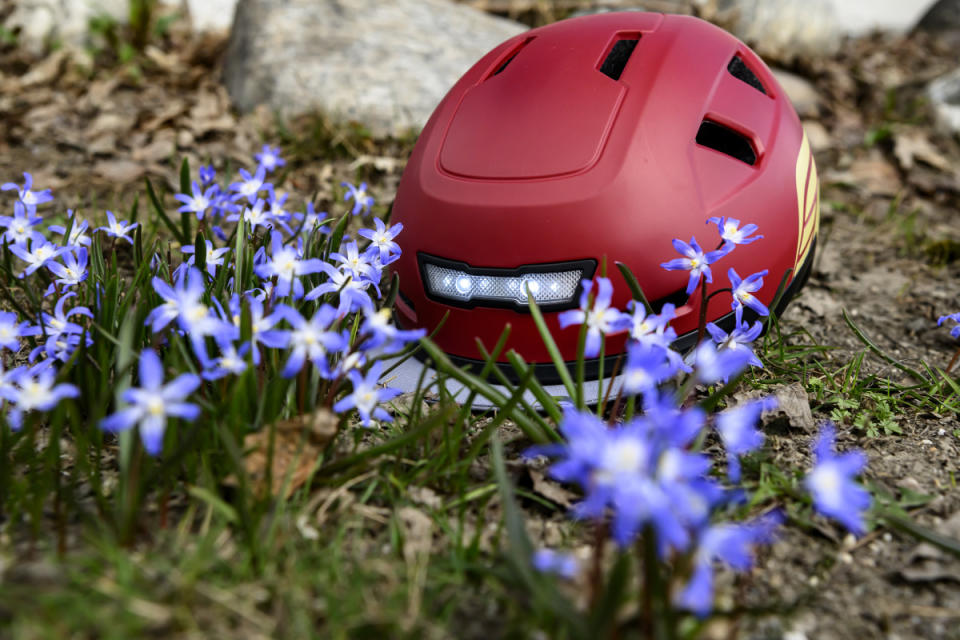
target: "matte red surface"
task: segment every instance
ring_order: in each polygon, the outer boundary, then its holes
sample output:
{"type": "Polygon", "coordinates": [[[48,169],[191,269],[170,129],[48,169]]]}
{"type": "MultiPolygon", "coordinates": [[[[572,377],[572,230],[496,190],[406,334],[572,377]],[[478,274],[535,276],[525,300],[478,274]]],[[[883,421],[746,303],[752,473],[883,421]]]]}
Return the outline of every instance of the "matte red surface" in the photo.
{"type": "MultiPolygon", "coordinates": [[[[720,245],[717,227],[704,224],[709,216],[727,216],[758,224],[765,239],[738,248],[715,265],[713,290],[729,286],[725,271],[733,266],[742,277],[763,269],[771,270],[758,297],[769,305],[785,270],[792,267],[798,243],[796,166],[803,133],[797,116],[767,67],[743,43],[719,28],[692,17],[624,11],[570,19],[524,33],[496,47],[469,70],[441,101],[420,137],[404,173],[393,208],[392,223],[403,222],[403,256],[394,266],[401,279],[401,291],[414,303],[415,315],[406,304],[399,305],[400,324],[434,329],[447,312],[450,316],[434,340],[449,354],[478,359],[475,337],[491,348],[508,322],[513,326],[509,345],[529,361],[550,361],[529,313],[487,308],[462,309],[428,300],[416,262],[418,251],[480,267],[507,267],[593,258],[606,264],[614,286],[614,304],[623,310],[631,294],[613,262],[629,264],[649,299],[655,300],[685,288],[688,272],[663,270],[659,264],[676,257],[670,239],[695,237],[706,251],[720,245]],[[694,142],[704,118],[726,125],[750,137],[759,157],[754,167],[694,142]],[[617,38],[634,38],[641,37],[618,82],[598,70],[617,38]],[[766,87],[767,96],[729,74],[726,67],[737,53],[766,87]],[[520,52],[500,74],[493,74],[518,47],[520,52]]],[[[555,312],[545,317],[566,360],[575,359],[578,327],[559,330],[555,312]]],[[[679,335],[696,329],[699,296],[694,296],[688,313],[672,323],[679,335]]],[[[730,296],[718,295],[710,304],[711,319],[730,312],[730,296]]],[[[623,338],[608,341],[607,354],[623,351],[623,338]]]]}

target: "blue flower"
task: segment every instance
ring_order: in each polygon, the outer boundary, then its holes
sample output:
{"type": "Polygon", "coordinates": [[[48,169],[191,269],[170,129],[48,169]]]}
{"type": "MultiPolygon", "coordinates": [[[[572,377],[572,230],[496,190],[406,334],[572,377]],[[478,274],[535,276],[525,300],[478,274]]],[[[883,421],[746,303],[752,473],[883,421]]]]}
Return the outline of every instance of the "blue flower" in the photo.
{"type": "Polygon", "coordinates": [[[302,317],[299,312],[285,305],[279,305],[276,312],[294,328],[284,333],[286,340],[285,347],[290,348],[290,354],[282,373],[283,377],[292,377],[300,371],[308,360],[316,366],[322,377],[329,378],[331,373],[327,355],[344,347],[349,342],[345,336],[332,330],[331,326],[337,318],[337,311],[329,305],[323,304],[309,320],[302,317]]]}
{"type": "Polygon", "coordinates": [[[272,172],[277,168],[287,165],[280,155],[281,150],[279,147],[273,148],[264,143],[261,153],[254,154],[254,159],[268,172],[272,172]]]}
{"type": "Polygon", "coordinates": [[[200,178],[202,186],[206,186],[211,185],[214,181],[216,177],[216,172],[213,166],[201,166],[198,171],[198,174],[200,178]]]}
{"type": "Polygon", "coordinates": [[[55,290],[54,284],[59,284],[67,288],[77,285],[85,281],[88,276],[88,253],[86,247],[80,246],[76,253],[68,251],[62,254],[63,264],[56,262],[47,263],[47,268],[57,277],[45,293],[45,297],[55,290]]]}
{"type": "Polygon", "coordinates": [[[679,369],[679,363],[677,359],[668,358],[667,353],[668,349],[658,345],[639,342],[632,342],[628,345],[626,365],[623,374],[623,390],[628,394],[647,393],[653,389],[662,382],[674,376],[679,369]]]}
{"type": "Polygon", "coordinates": [[[960,338],[960,312],[952,314],[943,316],[938,319],[937,326],[941,326],[945,321],[951,320],[955,322],[955,326],[951,329],[950,334],[953,338],[960,338]]]}
{"type": "Polygon", "coordinates": [[[401,254],[401,250],[398,244],[392,240],[402,231],[403,227],[402,223],[398,223],[388,228],[380,218],[374,218],[374,222],[377,230],[361,229],[357,232],[361,236],[371,240],[371,245],[379,251],[380,261],[382,265],[387,265],[399,258],[401,254]]]}
{"type": "Polygon", "coordinates": [[[249,343],[242,345],[239,349],[231,343],[227,341],[222,342],[218,341],[219,356],[215,358],[209,358],[204,350],[197,354],[204,368],[200,376],[207,380],[214,380],[222,378],[228,375],[239,375],[246,370],[247,364],[244,358],[250,347],[249,343]]]}
{"type": "MultiPolygon", "coordinates": [[[[68,247],[90,246],[91,242],[91,238],[85,233],[89,227],[89,222],[74,215],[72,210],[67,211],[68,218],[72,218],[72,225],[70,231],[69,237],[65,238],[64,245],[68,247]]],[[[49,225],[49,230],[60,235],[65,235],[67,231],[66,227],[61,225],[49,225]]]]}
{"type": "Polygon", "coordinates": [[[24,172],[24,185],[21,189],[16,183],[6,183],[0,186],[0,190],[6,191],[11,190],[15,190],[19,201],[31,212],[35,211],[36,207],[41,204],[52,201],[54,199],[49,189],[37,192],[32,191],[33,181],[31,174],[24,172]]]}
{"type": "Polygon", "coordinates": [[[742,280],[733,268],[729,268],[728,277],[731,284],[733,301],[731,308],[735,309],[739,306],[746,306],[752,309],[762,316],[768,316],[770,312],[768,308],[752,294],[763,287],[763,277],[768,274],[768,270],[763,270],[753,274],[742,280]]]}
{"type": "Polygon", "coordinates": [[[18,322],[18,318],[15,312],[0,311],[0,349],[6,348],[15,353],[19,351],[20,347],[20,337],[40,335],[41,331],[40,327],[32,326],[28,321],[18,322]]]}
{"type": "Polygon", "coordinates": [[[740,352],[746,356],[748,364],[762,368],[763,364],[755,354],[749,345],[757,339],[763,330],[762,322],[756,321],[752,327],[747,323],[742,321],[742,307],[736,307],[735,322],[736,328],[729,334],[714,323],[707,323],[706,328],[715,343],[719,351],[732,350],[740,352]]]}
{"type": "Polygon", "coordinates": [[[588,358],[596,357],[599,353],[603,337],[620,329],[622,313],[618,310],[610,307],[613,290],[611,281],[607,278],[599,277],[597,281],[598,289],[592,307],[589,303],[589,296],[593,283],[587,279],[582,281],[582,293],[580,299],[580,308],[563,312],[558,315],[558,320],[561,330],[575,324],[587,324],[586,342],[584,348],[584,356],[588,358]]]}
{"type": "Polygon", "coordinates": [[[242,180],[230,185],[230,190],[235,192],[233,198],[234,202],[245,198],[249,203],[254,203],[259,200],[259,193],[265,189],[265,183],[266,169],[262,166],[258,166],[256,172],[252,175],[244,169],[239,169],[242,180]]]}
{"type": "Polygon", "coordinates": [[[360,416],[362,426],[370,427],[372,417],[387,422],[392,421],[392,417],[382,408],[377,405],[395,397],[401,393],[399,389],[379,387],[379,380],[382,370],[382,362],[378,361],[373,364],[365,377],[359,371],[353,370],[348,373],[352,386],[352,393],[339,400],[333,407],[334,411],[339,412],[355,408],[360,416]]]}
{"type": "Polygon", "coordinates": [[[139,225],[135,223],[128,224],[127,221],[117,221],[112,212],[108,210],[106,213],[108,220],[108,225],[96,229],[97,231],[104,230],[108,236],[125,240],[133,245],[133,240],[127,235],[139,225]]]}
{"type": "Polygon", "coordinates": [[[764,434],[754,427],[762,412],[774,409],[777,405],[776,397],[768,397],[757,401],[749,402],[731,409],[726,410],[718,414],[716,420],[716,427],[727,453],[728,467],[728,477],[731,482],[738,483],[740,479],[740,467],[739,458],[747,453],[759,449],[764,441],[764,434]]]}
{"type": "Polygon", "coordinates": [[[15,381],[16,387],[13,393],[8,395],[7,399],[15,404],[8,416],[9,423],[15,431],[21,427],[23,414],[34,410],[49,411],[56,407],[63,398],[76,398],[79,394],[79,390],[76,386],[67,383],[55,384],[56,370],[47,362],[42,362],[18,374],[15,381]]]}
{"type": "Polygon", "coordinates": [[[707,220],[707,224],[712,223],[716,225],[726,248],[724,253],[729,253],[734,247],[734,245],[749,244],[764,237],[761,235],[747,237],[755,232],[759,227],[755,224],[747,224],[742,228],[738,228],[740,224],[740,220],[731,218],[721,217],[712,217],[707,220]]]}
{"type": "Polygon", "coordinates": [[[89,308],[82,306],[76,306],[65,312],[64,308],[66,301],[76,296],[76,292],[68,292],[61,296],[55,306],[53,315],[41,311],[41,324],[42,332],[48,339],[58,337],[64,334],[80,334],[84,331],[83,327],[69,320],[70,316],[81,315],[92,319],[93,315],[89,308]]]}
{"type": "Polygon", "coordinates": [[[248,225],[250,233],[254,232],[258,227],[264,227],[270,230],[273,222],[269,211],[265,212],[264,209],[266,202],[262,199],[257,199],[252,207],[244,207],[242,214],[238,212],[234,212],[227,216],[225,220],[234,222],[239,220],[242,217],[246,225],[248,225]]]}
{"type": "Polygon", "coordinates": [[[823,426],[814,443],[815,466],[805,478],[804,485],[811,494],[815,508],[819,513],[837,520],[853,533],[859,535],[865,532],[863,513],[870,506],[871,500],[869,493],[853,481],[854,476],[858,475],[866,465],[866,456],[859,450],[852,451],[839,455],[834,454],[835,429],[832,423],[827,422],[823,426]]]}
{"type": "Polygon", "coordinates": [[[668,348],[677,337],[675,330],[668,325],[676,316],[675,305],[668,303],[664,305],[659,315],[647,313],[644,305],[632,299],[628,304],[631,314],[622,314],[620,319],[621,327],[629,331],[630,338],[639,342],[653,346],[668,348]]]}
{"type": "Polygon", "coordinates": [[[200,415],[200,407],[185,400],[202,382],[198,376],[188,373],[182,374],[167,384],[163,384],[164,374],[162,362],[154,350],[147,348],[140,354],[139,371],[140,388],[128,388],[121,396],[128,406],[105,418],[100,425],[104,430],[114,433],[138,426],[142,442],[148,454],[155,456],[162,450],[163,439],[168,417],[175,417],[193,421],[200,415]]]}
{"type": "Polygon", "coordinates": [[[31,228],[42,222],[42,218],[34,215],[18,200],[14,205],[14,216],[0,216],[0,226],[5,227],[6,231],[3,235],[3,239],[14,245],[24,245],[28,242],[44,242],[44,236],[31,228]]]}
{"type": "Polygon", "coordinates": [[[391,321],[391,311],[387,307],[376,311],[372,305],[364,309],[365,319],[360,329],[360,336],[369,336],[362,343],[360,348],[365,351],[392,354],[399,352],[409,343],[421,339],[426,333],[426,329],[408,330],[410,331],[399,330],[391,321]]]}
{"type": "Polygon", "coordinates": [[[697,551],[694,556],[694,569],[690,580],[677,599],[677,605],[692,612],[704,618],[712,609],[713,601],[713,581],[714,563],[719,561],[738,571],[746,571],[750,569],[753,559],[752,547],[771,542],[775,530],[782,522],[782,515],[776,512],[750,523],[722,523],[710,526],[701,531],[698,537],[697,551]]]}
{"type": "Polygon", "coordinates": [[[742,372],[749,364],[753,355],[751,351],[740,348],[716,348],[712,341],[705,340],[694,351],[695,374],[700,382],[706,384],[712,384],[722,381],[726,381],[742,372]]]}
{"type": "Polygon", "coordinates": [[[276,295],[284,297],[292,294],[294,299],[301,299],[304,294],[304,288],[299,276],[320,272],[323,263],[320,259],[314,258],[305,260],[301,259],[301,252],[291,246],[284,245],[281,234],[276,231],[271,231],[271,258],[254,267],[255,274],[261,278],[266,279],[276,278],[276,295]]]}
{"type": "Polygon", "coordinates": [[[531,561],[533,567],[538,571],[542,573],[551,574],[567,579],[574,579],[579,572],[579,567],[576,558],[571,554],[558,552],[554,550],[545,548],[536,550],[533,555],[531,561]]]}
{"type": "Polygon", "coordinates": [[[17,395],[17,388],[16,383],[23,375],[27,373],[27,368],[22,365],[9,370],[6,369],[2,358],[0,358],[0,402],[5,401],[15,402],[17,395]]]}
{"type": "Polygon", "coordinates": [[[371,285],[379,292],[377,284],[371,281],[358,278],[349,270],[338,269],[327,262],[322,262],[321,269],[328,277],[327,281],[319,285],[306,294],[304,300],[311,301],[330,293],[339,293],[338,315],[343,316],[349,313],[366,309],[373,306],[373,302],[366,291],[371,285]]]}
{"type": "Polygon", "coordinates": [[[712,283],[712,273],[709,265],[714,262],[725,254],[723,249],[704,253],[693,236],[689,244],[677,239],[672,240],[675,249],[685,257],[677,258],[661,264],[661,267],[667,270],[684,270],[691,271],[686,292],[688,296],[695,290],[700,281],[701,275],[705,278],[707,283],[712,283]]]}
{"type": "MultiPolygon", "coordinates": [[[[283,319],[283,313],[274,312],[265,316],[263,301],[252,295],[246,295],[245,300],[250,311],[251,321],[251,335],[249,343],[252,353],[252,359],[255,366],[260,364],[260,354],[259,343],[274,349],[284,348],[288,342],[287,331],[273,329],[273,327],[283,319]]],[[[235,295],[229,302],[232,322],[236,329],[236,335],[239,336],[242,309],[240,297],[235,295]]]]}
{"type": "Polygon", "coordinates": [[[57,247],[45,240],[37,241],[35,240],[30,243],[30,249],[28,250],[25,245],[13,245],[9,247],[10,251],[28,265],[23,272],[17,275],[21,278],[31,274],[40,268],[44,266],[50,261],[56,259],[62,252],[67,251],[65,248],[57,247]]]}
{"type": "Polygon", "coordinates": [[[214,203],[219,188],[215,185],[209,187],[205,190],[194,181],[191,187],[192,191],[191,195],[175,193],[174,198],[184,204],[178,210],[178,212],[185,213],[194,213],[199,221],[203,218],[206,212],[214,203]]]}
{"type": "Polygon", "coordinates": [[[344,182],[340,185],[347,188],[347,192],[344,197],[345,201],[353,199],[354,203],[350,214],[356,215],[362,212],[369,213],[374,203],[374,198],[367,193],[367,183],[363,182],[358,187],[348,182],[344,182]]]}
{"type": "MultiPolygon", "coordinates": [[[[205,240],[205,260],[206,270],[211,276],[215,276],[217,267],[222,266],[224,262],[225,256],[230,250],[228,247],[214,249],[211,240],[205,240]]],[[[196,250],[194,245],[186,245],[180,250],[185,254],[189,255],[187,262],[178,267],[178,271],[186,266],[196,266],[195,254],[196,250]]]]}
{"type": "Polygon", "coordinates": [[[212,313],[202,300],[205,290],[205,281],[202,273],[193,266],[180,271],[175,282],[176,288],[172,287],[157,276],[152,279],[153,288],[165,301],[147,315],[146,322],[155,334],[176,319],[180,331],[191,339],[195,350],[199,353],[204,350],[203,342],[206,335],[228,339],[233,329],[232,324],[226,323],[212,313]]]}

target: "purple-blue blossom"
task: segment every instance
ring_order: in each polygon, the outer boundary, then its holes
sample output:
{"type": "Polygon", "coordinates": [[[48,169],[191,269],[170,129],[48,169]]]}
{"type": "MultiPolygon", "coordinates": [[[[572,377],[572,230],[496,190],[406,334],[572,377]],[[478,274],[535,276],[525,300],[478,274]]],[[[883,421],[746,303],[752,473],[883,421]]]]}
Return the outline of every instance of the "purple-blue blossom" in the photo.
{"type": "Polygon", "coordinates": [[[714,323],[707,323],[706,328],[711,337],[716,344],[719,351],[731,350],[740,352],[747,356],[747,361],[750,365],[761,368],[763,367],[762,361],[757,357],[750,345],[759,337],[763,330],[763,324],[758,320],[751,326],[742,320],[742,307],[737,307],[734,318],[735,324],[734,330],[728,333],[714,323]]]}
{"type": "Polygon", "coordinates": [[[6,191],[11,190],[15,190],[19,202],[23,204],[30,212],[35,211],[36,207],[41,204],[54,200],[50,189],[39,191],[33,191],[33,179],[31,174],[24,172],[24,183],[23,187],[11,182],[0,185],[0,190],[6,191]]]}
{"type": "Polygon", "coordinates": [[[286,165],[286,161],[280,156],[281,150],[279,147],[274,148],[265,143],[260,153],[254,154],[254,158],[267,172],[271,172],[278,168],[286,165]]]}
{"type": "Polygon", "coordinates": [[[685,270],[690,272],[686,293],[689,296],[696,288],[702,276],[708,283],[712,283],[712,272],[709,265],[725,255],[723,249],[704,253],[693,236],[689,244],[677,238],[672,241],[675,249],[685,257],[677,258],[661,264],[661,267],[669,271],[676,270],[685,270]]]}
{"type": "Polygon", "coordinates": [[[366,229],[360,229],[357,234],[370,240],[372,246],[378,251],[381,265],[387,265],[399,258],[401,254],[401,249],[394,239],[403,229],[402,223],[398,223],[389,227],[379,218],[374,218],[376,230],[366,229]]]}
{"type": "Polygon", "coordinates": [[[574,579],[579,572],[579,566],[576,558],[573,554],[559,552],[551,549],[543,548],[535,551],[531,559],[532,566],[538,571],[542,573],[555,575],[567,579],[574,579]]]}
{"type": "Polygon", "coordinates": [[[356,215],[362,212],[369,213],[374,203],[374,199],[367,191],[367,183],[361,182],[358,187],[348,182],[344,182],[340,185],[347,188],[347,192],[344,197],[344,201],[353,200],[353,207],[351,211],[351,215],[356,215]]]}
{"type": "Polygon", "coordinates": [[[835,438],[835,426],[827,421],[822,427],[813,444],[815,464],[804,480],[804,485],[812,496],[814,507],[819,513],[837,520],[853,533],[859,536],[865,532],[864,513],[869,507],[871,502],[870,494],[853,480],[865,467],[867,462],[866,456],[858,449],[838,455],[834,452],[835,438]]]}
{"type": "Polygon", "coordinates": [[[613,291],[612,283],[608,278],[598,277],[597,282],[597,293],[591,306],[590,301],[590,293],[594,282],[587,280],[582,280],[582,292],[580,298],[580,308],[562,312],[558,316],[559,327],[563,329],[575,324],[587,324],[587,331],[584,352],[584,357],[593,358],[599,354],[603,337],[620,330],[622,314],[619,310],[610,307],[613,291]]]}
{"type": "Polygon", "coordinates": [[[951,314],[940,317],[938,320],[937,326],[941,326],[948,321],[952,321],[956,323],[951,329],[950,334],[953,338],[960,338],[960,312],[951,314]]]}
{"type": "Polygon", "coordinates": [[[0,349],[8,349],[15,353],[19,351],[20,347],[20,340],[22,337],[39,335],[41,331],[40,327],[32,326],[30,322],[26,321],[20,321],[16,313],[4,311],[0,311],[0,349]]]}
{"type": "Polygon", "coordinates": [[[322,268],[322,261],[316,258],[302,259],[302,249],[288,245],[284,245],[282,235],[277,231],[271,231],[271,256],[263,262],[254,267],[254,271],[259,278],[267,279],[276,278],[275,295],[282,297],[290,295],[296,300],[304,297],[304,288],[299,276],[320,272],[322,268]]]}
{"type": "Polygon", "coordinates": [[[4,397],[14,405],[7,417],[12,429],[17,430],[22,426],[23,415],[31,411],[49,411],[56,407],[63,398],[76,398],[79,394],[79,390],[76,386],[67,383],[55,384],[57,370],[48,362],[41,362],[17,375],[13,392],[4,397]]]}
{"type": "Polygon", "coordinates": [[[374,363],[365,376],[356,370],[351,370],[348,375],[352,386],[352,392],[334,404],[333,411],[340,412],[355,408],[361,419],[362,426],[369,427],[373,418],[388,422],[393,419],[382,407],[376,406],[402,393],[399,389],[380,387],[379,382],[382,371],[383,362],[379,361],[374,363]]]}
{"type": "MultiPolygon", "coordinates": [[[[86,233],[89,227],[89,221],[81,219],[73,214],[73,210],[67,210],[67,216],[71,219],[69,237],[65,238],[63,245],[70,247],[90,246],[91,242],[91,238],[86,233]]],[[[67,228],[62,225],[50,225],[47,229],[62,236],[67,235],[67,228]]]]}
{"type": "Polygon", "coordinates": [[[28,250],[26,245],[10,245],[9,250],[21,260],[27,264],[25,270],[19,274],[20,279],[30,275],[56,258],[67,249],[53,245],[45,240],[35,240],[30,243],[30,247],[28,250]]]}
{"type": "Polygon", "coordinates": [[[138,223],[129,223],[125,220],[121,221],[117,220],[112,212],[108,210],[106,214],[108,221],[108,225],[96,228],[97,231],[105,231],[107,236],[125,240],[133,245],[133,240],[127,235],[138,226],[138,223]]]}
{"type": "Polygon", "coordinates": [[[329,305],[325,304],[320,306],[310,318],[306,320],[297,310],[285,305],[279,305],[276,312],[292,326],[291,330],[283,332],[287,343],[283,345],[291,351],[282,373],[284,377],[292,377],[298,373],[308,360],[315,365],[323,378],[330,377],[331,373],[328,358],[329,353],[343,348],[348,342],[346,337],[331,328],[337,317],[337,311],[329,305]]]}
{"type": "Polygon", "coordinates": [[[162,449],[164,434],[169,416],[194,421],[200,414],[200,407],[185,400],[201,385],[199,376],[188,373],[181,374],[167,384],[163,384],[164,376],[163,365],[155,351],[148,348],[141,352],[138,367],[140,387],[127,388],[120,397],[128,405],[103,420],[100,425],[104,430],[115,433],[138,426],[142,442],[147,453],[153,456],[159,455],[162,449]]]}
{"type": "Polygon", "coordinates": [[[725,245],[724,249],[724,253],[729,253],[734,247],[734,245],[749,244],[764,237],[762,235],[750,236],[759,229],[756,224],[747,224],[740,228],[740,220],[732,218],[722,217],[712,217],[707,219],[707,224],[715,224],[725,245]]]}
{"type": "Polygon", "coordinates": [[[745,279],[741,279],[733,267],[728,270],[728,275],[731,285],[733,299],[731,308],[735,309],[739,306],[745,306],[750,308],[757,312],[760,316],[768,316],[770,312],[768,308],[757,298],[753,294],[763,287],[763,277],[768,274],[768,270],[763,270],[749,276],[745,279]]]}
{"type": "Polygon", "coordinates": [[[205,189],[193,181],[191,187],[192,193],[188,195],[179,193],[174,195],[175,199],[183,204],[177,211],[183,213],[194,213],[198,220],[202,220],[207,211],[212,207],[215,201],[218,190],[216,184],[205,189]]]}
{"type": "Polygon", "coordinates": [[[759,400],[751,401],[719,413],[716,417],[716,427],[727,454],[728,470],[728,477],[730,481],[736,483],[740,481],[740,457],[760,448],[764,441],[764,434],[756,428],[756,424],[763,412],[776,408],[777,402],[775,397],[770,396],[759,400]]]}
{"type": "Polygon", "coordinates": [[[263,166],[259,166],[253,175],[243,169],[239,169],[239,173],[242,179],[230,185],[230,190],[235,192],[233,198],[234,201],[245,199],[252,204],[260,200],[259,193],[266,189],[265,184],[266,169],[263,166]]]}
{"type": "Polygon", "coordinates": [[[705,340],[694,350],[694,368],[698,381],[705,384],[713,384],[721,381],[725,382],[738,375],[747,368],[754,356],[750,350],[739,348],[717,348],[711,340],[705,340]]]}
{"type": "Polygon", "coordinates": [[[43,235],[32,228],[43,221],[41,217],[33,215],[19,200],[14,205],[14,216],[0,216],[0,226],[7,228],[2,239],[13,245],[24,245],[29,241],[39,242],[44,241],[43,235]]]}

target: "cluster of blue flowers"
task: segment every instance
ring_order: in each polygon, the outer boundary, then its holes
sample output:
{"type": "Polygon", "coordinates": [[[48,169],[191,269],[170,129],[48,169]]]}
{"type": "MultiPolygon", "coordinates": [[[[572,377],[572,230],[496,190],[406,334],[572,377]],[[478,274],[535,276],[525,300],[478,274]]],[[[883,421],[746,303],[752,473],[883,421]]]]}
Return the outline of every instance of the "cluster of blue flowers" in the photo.
{"type": "Polygon", "coordinates": [[[956,324],[951,328],[950,335],[954,338],[960,338],[960,312],[956,313],[943,316],[938,319],[938,327],[948,321],[952,321],[956,324]]]}
{"type": "MultiPolygon", "coordinates": [[[[763,366],[749,345],[763,330],[759,321],[750,326],[742,320],[745,307],[765,317],[770,311],[754,294],[761,289],[766,270],[742,279],[733,269],[728,270],[736,327],[730,334],[712,323],[706,326],[712,340],[704,340],[686,360],[670,347],[678,336],[670,324],[677,310],[668,303],[655,315],[634,301],[628,313],[611,308],[612,284],[607,278],[597,278],[595,297],[591,297],[594,284],[585,280],[580,308],[561,314],[561,325],[587,324],[585,356],[597,355],[605,335],[628,331],[627,360],[623,375],[623,393],[642,395],[642,414],[625,422],[608,424],[590,412],[567,408],[560,429],[567,442],[532,448],[527,455],[556,458],[549,471],[554,480],[580,485],[585,496],[573,509],[574,518],[609,523],[611,536],[622,547],[627,547],[645,531],[653,532],[660,557],[665,561],[679,553],[688,555],[692,567],[689,580],[677,597],[677,605],[701,615],[708,613],[713,601],[713,570],[719,562],[739,571],[750,568],[753,546],[769,541],[782,517],[776,509],[751,522],[715,522],[719,513],[746,498],[741,488],[740,458],[761,448],[765,437],[756,427],[762,413],[776,407],[773,397],[740,404],[711,416],[696,406],[688,407],[670,385],[681,378],[710,385],[736,377],[749,366],[763,366]],[[712,460],[698,449],[708,427],[715,431],[727,455],[726,479],[712,472],[712,460]]],[[[863,515],[870,502],[869,494],[853,481],[866,463],[862,453],[833,454],[833,427],[827,424],[815,444],[816,465],[804,481],[817,511],[835,518],[857,534],[864,531],[863,515]]],[[[689,244],[675,239],[674,246],[684,257],[662,264],[666,270],[690,270],[689,295],[704,279],[711,281],[710,265],[733,251],[737,245],[756,241],[756,225],[741,226],[736,219],[709,219],[719,229],[723,243],[718,251],[703,253],[694,237],[689,244]]],[[[553,554],[538,554],[533,563],[542,570],[567,576],[574,572],[568,560],[553,554]]]]}
{"type": "MultiPolygon", "coordinates": [[[[155,345],[164,345],[173,331],[190,345],[199,374],[181,373],[165,384],[165,369],[157,352],[149,346],[139,354],[138,385],[122,392],[120,405],[100,426],[113,433],[137,426],[147,453],[160,454],[168,418],[196,420],[201,409],[188,398],[206,382],[236,375],[263,362],[265,348],[284,352],[283,376],[292,377],[308,367],[334,386],[335,411],[356,410],[364,426],[391,418],[379,405],[399,392],[379,387],[382,366],[377,359],[397,353],[424,334],[420,331],[401,331],[391,324],[390,310],[378,308],[382,270],[401,255],[395,239],[403,225],[388,226],[376,218],[372,229],[359,229],[357,240],[345,235],[338,250],[322,256],[323,239],[332,234],[322,214],[309,203],[302,212],[287,209],[287,196],[266,179],[269,174],[285,164],[278,150],[264,145],[254,172],[240,171],[240,180],[222,188],[212,167],[201,167],[189,193],[176,194],[181,213],[193,214],[224,244],[232,233],[243,233],[252,254],[254,280],[240,290],[231,248],[205,239],[205,246],[182,246],[183,262],[170,271],[159,254],[151,259],[152,287],[161,301],[146,317],[155,345]],[[211,291],[216,280],[226,281],[225,300],[218,300],[211,291]],[[240,339],[243,314],[250,314],[250,338],[240,339]]],[[[30,367],[0,368],[0,396],[8,405],[8,420],[15,430],[21,425],[24,411],[52,409],[61,399],[79,395],[76,386],[55,383],[57,362],[67,362],[80,343],[92,344],[88,325],[95,312],[75,302],[88,277],[89,248],[99,232],[116,242],[130,242],[137,224],[117,220],[112,212],[105,212],[109,223],[88,234],[90,224],[68,210],[69,225],[47,227],[62,239],[52,243],[39,229],[38,207],[53,200],[50,191],[34,191],[30,174],[25,174],[24,185],[4,184],[2,190],[15,190],[14,216],[0,217],[4,242],[24,266],[18,277],[29,278],[44,268],[45,296],[55,297],[36,318],[20,319],[15,312],[0,312],[0,349],[19,352],[22,338],[31,338],[38,345],[29,352],[30,367]]],[[[374,202],[365,187],[343,183],[354,215],[369,213],[374,202]]]]}

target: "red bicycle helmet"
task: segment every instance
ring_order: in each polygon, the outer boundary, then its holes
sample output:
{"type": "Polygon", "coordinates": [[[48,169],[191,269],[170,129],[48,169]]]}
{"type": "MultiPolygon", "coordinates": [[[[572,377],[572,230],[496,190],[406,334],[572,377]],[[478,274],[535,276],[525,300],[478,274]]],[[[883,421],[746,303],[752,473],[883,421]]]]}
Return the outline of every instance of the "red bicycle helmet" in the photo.
{"type": "MultiPolygon", "coordinates": [[[[680,348],[693,345],[699,313],[699,295],[686,299],[687,272],[667,272],[659,265],[676,256],[670,240],[691,238],[719,238],[707,218],[724,216],[759,225],[764,240],[739,247],[722,263],[743,275],[769,269],[770,275],[757,297],[769,307],[785,271],[795,270],[779,310],[802,285],[812,260],[819,219],[818,181],[812,155],[795,110],[768,68],[746,45],[720,28],[694,17],[623,11],[565,20],[518,35],[491,50],[462,77],[439,104],[417,142],[398,189],[391,221],[404,223],[405,251],[394,267],[401,277],[396,316],[402,327],[434,330],[446,313],[450,316],[433,339],[460,364],[479,360],[475,337],[491,348],[508,322],[513,326],[507,348],[540,365],[537,376],[548,383],[557,375],[527,307],[524,284],[529,283],[565,360],[575,361],[579,328],[559,329],[557,312],[578,306],[581,279],[594,277],[605,258],[614,287],[613,305],[622,309],[632,296],[613,262],[628,264],[655,310],[672,301],[680,314],[673,322],[680,348]]],[[[731,326],[730,296],[723,293],[710,302],[708,320],[731,326]]],[[[607,355],[624,351],[625,335],[607,338],[607,355]]],[[[709,291],[725,288],[727,279],[718,273],[709,291]]]]}

